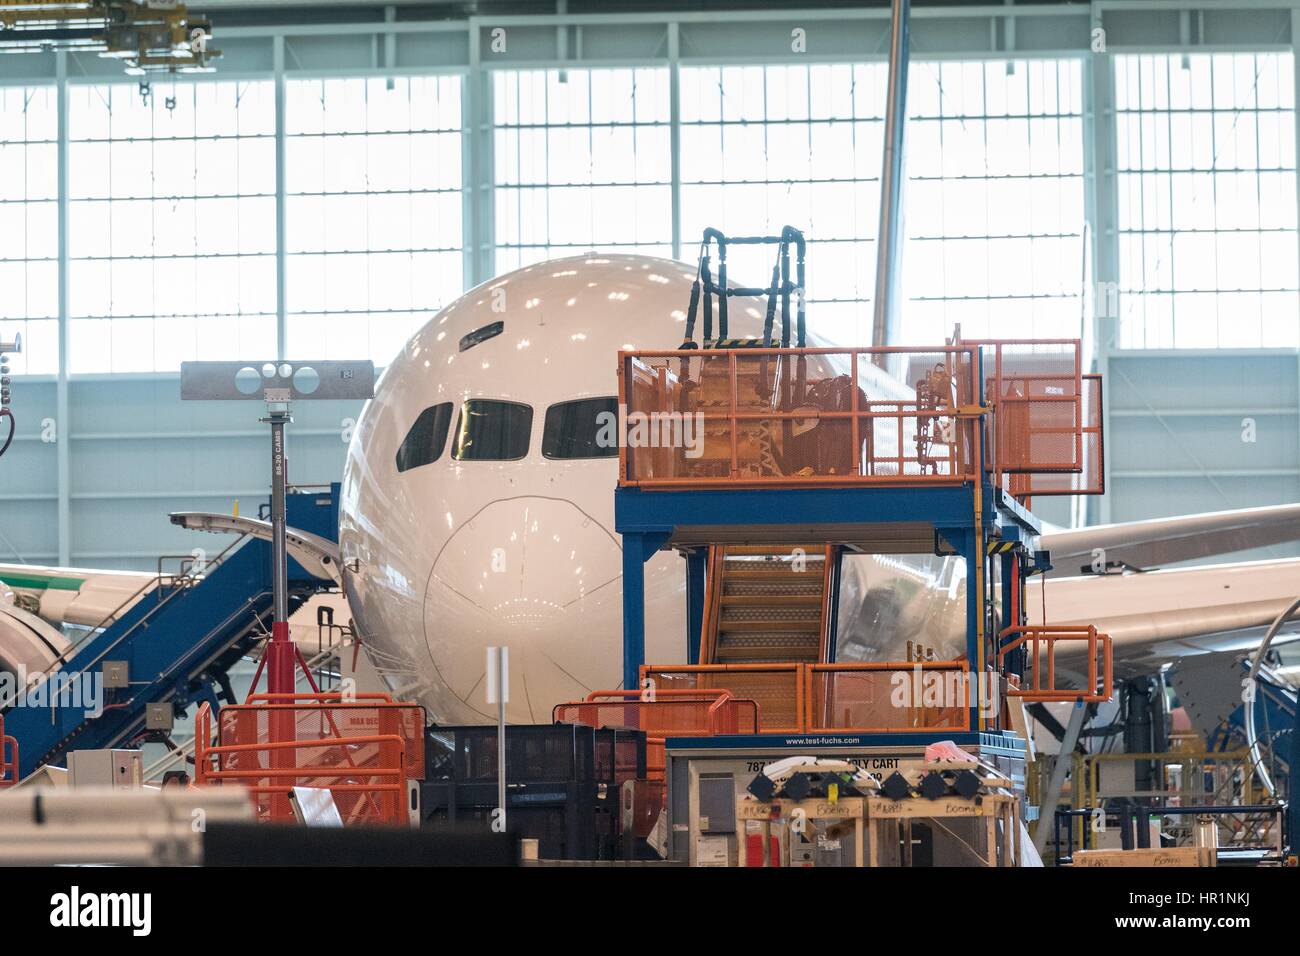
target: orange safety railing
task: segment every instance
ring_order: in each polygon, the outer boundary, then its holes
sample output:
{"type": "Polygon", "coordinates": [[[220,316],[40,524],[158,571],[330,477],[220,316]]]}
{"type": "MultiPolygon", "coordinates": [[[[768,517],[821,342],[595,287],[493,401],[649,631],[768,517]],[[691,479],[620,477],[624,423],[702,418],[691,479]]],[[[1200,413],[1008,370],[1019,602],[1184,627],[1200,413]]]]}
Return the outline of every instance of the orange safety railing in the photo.
{"type": "Polygon", "coordinates": [[[986,439],[990,448],[984,466],[999,475],[1021,473],[1080,473],[1084,466],[1084,395],[1081,342],[1077,339],[999,339],[995,340],[965,340],[962,344],[979,346],[983,355],[984,398],[992,413],[986,419],[986,439]]]}
{"type": "Polygon", "coordinates": [[[1085,373],[1082,377],[1082,425],[1081,429],[1082,453],[1081,469],[1071,472],[1031,472],[1005,473],[1002,477],[1003,487],[1016,497],[1026,501],[1034,496],[1097,495],[1105,493],[1103,397],[1102,375],[1085,373]]]}
{"type": "Polygon", "coordinates": [[[1019,495],[1098,493],[1101,460],[1100,379],[1082,374],[1081,342],[1076,339],[960,341],[937,347],[676,350],[619,352],[621,410],[620,484],[641,487],[768,487],[949,484],[972,480],[980,467],[994,474],[995,483],[1019,495]],[[878,358],[895,367],[904,381],[891,385],[876,368],[878,358]],[[982,417],[987,454],[979,455],[977,423],[982,417]],[[984,381],[975,381],[978,353],[984,381]]]}
{"type": "Polygon", "coordinates": [[[972,689],[966,661],[948,661],[811,664],[799,663],[642,666],[641,680],[653,679],[659,695],[667,688],[699,691],[708,688],[759,701],[759,733],[814,733],[826,731],[881,733],[933,730],[960,731],[970,730],[970,708],[979,706],[979,689],[972,689]]]}
{"type": "Polygon", "coordinates": [[[888,662],[822,664],[806,665],[807,707],[805,731],[810,733],[831,730],[864,733],[882,733],[935,730],[966,731],[970,729],[970,707],[979,705],[978,689],[971,686],[969,669],[964,661],[921,661],[912,663],[888,662]]]}
{"type": "Polygon", "coordinates": [[[735,698],[728,690],[674,689],[656,690],[653,699],[644,699],[647,692],[635,690],[611,690],[591,692],[584,701],[560,703],[553,710],[553,721],[602,728],[610,727],[644,731],[647,736],[646,759],[647,775],[650,780],[663,780],[665,768],[664,740],[670,736],[710,736],[720,734],[756,733],[759,727],[759,709],[755,701],[735,698]]]}
{"type": "Polygon", "coordinates": [[[752,663],[673,665],[643,665],[640,672],[642,685],[652,679],[657,694],[675,691],[727,690],[736,698],[756,701],[758,708],[759,731],[766,733],[796,733],[801,731],[804,711],[804,694],[803,663],[752,663]]]}
{"type": "Polygon", "coordinates": [[[0,714],[0,789],[13,786],[19,781],[19,745],[17,739],[4,733],[4,716],[0,714]]]}
{"type": "Polygon", "coordinates": [[[1049,625],[1012,627],[1004,630],[999,635],[1004,642],[999,650],[999,666],[1008,654],[1022,646],[1026,651],[1026,667],[1020,686],[1008,687],[1008,695],[1035,702],[1102,702],[1111,699],[1113,688],[1112,640],[1108,635],[1098,632],[1095,626],[1049,625]],[[1065,644],[1064,652],[1071,673],[1083,677],[1084,685],[1074,690],[1057,687],[1057,644],[1065,644]]]}
{"type": "Polygon", "coordinates": [[[424,717],[422,707],[393,701],[388,695],[357,695],[346,700],[338,693],[253,695],[245,704],[225,706],[217,719],[217,744],[212,745],[212,710],[205,703],[196,720],[196,784],[238,783],[252,791],[259,820],[282,822],[294,819],[287,796],[294,786],[330,789],[345,824],[372,823],[407,824],[406,781],[424,777],[424,717]]]}
{"type": "Polygon", "coordinates": [[[620,484],[662,488],[712,486],[747,487],[891,484],[951,484],[972,480],[977,473],[976,423],[981,413],[973,368],[975,346],[938,347],[762,349],[619,352],[620,407],[625,411],[620,444],[620,484]],[[944,384],[911,395],[902,387],[884,385],[873,360],[879,354],[943,373],[932,377],[944,384]]]}

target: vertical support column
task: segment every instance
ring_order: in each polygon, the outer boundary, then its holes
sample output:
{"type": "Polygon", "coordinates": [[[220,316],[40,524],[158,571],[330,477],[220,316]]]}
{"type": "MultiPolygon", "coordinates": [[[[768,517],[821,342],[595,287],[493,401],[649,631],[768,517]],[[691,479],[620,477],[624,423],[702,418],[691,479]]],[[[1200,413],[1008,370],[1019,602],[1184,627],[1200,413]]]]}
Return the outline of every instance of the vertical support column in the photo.
{"type": "MultiPolygon", "coordinates": [[[[980,569],[982,558],[980,551],[982,544],[972,528],[964,527],[946,528],[936,529],[943,539],[951,545],[965,562],[966,570],[966,658],[970,665],[970,677],[978,682],[984,679],[980,676],[982,656],[979,645],[979,616],[982,612],[976,579],[980,569]]],[[[968,716],[969,726],[973,731],[980,729],[980,703],[968,701],[968,716]]]]}
{"type": "MultiPolygon", "coordinates": [[[[1300,62],[1300,9],[1292,9],[1291,14],[1291,43],[1294,62],[1300,62]]],[[[1296,108],[1293,114],[1297,134],[1300,134],[1300,108],[1296,108]]],[[[1295,788],[1296,762],[1292,760],[1292,788],[1289,792],[1293,794],[1299,793],[1295,788]]],[[[1300,96],[1300,76],[1295,76],[1294,81],[1295,96],[1300,96]]],[[[1296,830],[1293,828],[1291,846],[1296,848],[1296,830]]],[[[1300,380],[1300,355],[1298,355],[1296,373],[1300,380]]],[[[1298,215],[1300,215],[1300,191],[1297,195],[1298,215]]],[[[1300,748],[1300,738],[1293,738],[1296,742],[1296,746],[1300,748]]],[[[1296,99],[1295,103],[1300,104],[1300,99],[1296,99]]],[[[1300,719],[1300,709],[1296,716],[1300,719]]],[[[1292,797],[1293,806],[1296,798],[1292,797]]],[[[1300,494],[1300,487],[1296,490],[1300,494]]],[[[1296,322],[1300,322],[1299,316],[1296,322]]],[[[1296,410],[1300,413],[1300,407],[1296,410]]]]}
{"type": "Polygon", "coordinates": [[[681,155],[680,84],[680,29],[677,20],[667,23],[667,47],[670,88],[670,185],[672,258],[681,260],[681,155]]]}
{"type": "MultiPolygon", "coordinates": [[[[385,69],[392,70],[396,67],[397,53],[397,34],[390,29],[384,34],[384,52],[383,65],[385,69]]],[[[384,8],[384,18],[386,24],[396,23],[396,7],[389,5],[384,8]]],[[[395,89],[395,78],[390,74],[386,79],[386,89],[390,91],[395,89]]]]}
{"type": "Polygon", "coordinates": [[[639,668],[645,661],[644,569],[646,546],[645,535],[641,533],[624,533],[622,550],[623,578],[623,690],[639,688],[639,668]]]}
{"type": "MultiPolygon", "coordinates": [[[[1091,244],[1093,289],[1084,291],[1086,301],[1090,290],[1093,311],[1089,333],[1092,343],[1094,368],[1107,379],[1109,356],[1117,337],[1119,314],[1119,279],[1116,132],[1113,65],[1108,52],[1089,53],[1083,64],[1085,86],[1083,130],[1085,143],[1085,213],[1088,219],[1091,244]]],[[[1096,517],[1101,523],[1111,522],[1111,457],[1104,456],[1106,494],[1099,497],[1096,517]]],[[[1103,390],[1103,420],[1106,435],[1111,432],[1109,390],[1103,390]]],[[[1092,28],[1102,28],[1102,9],[1094,2],[1092,12],[1092,28]]]]}
{"type": "Polygon", "coordinates": [[[287,467],[284,443],[284,425],[291,420],[286,406],[268,408],[268,421],[271,427],[272,449],[272,493],[271,497],[273,612],[272,638],[267,647],[267,661],[268,689],[271,694],[292,694],[295,686],[295,650],[289,633],[287,597],[287,553],[285,540],[287,467]]]}
{"type": "Polygon", "coordinates": [[[275,123],[275,201],[276,229],[275,253],[276,277],[276,338],[277,358],[283,360],[287,354],[286,228],[286,134],[285,41],[283,35],[276,35],[272,40],[275,123]]]}
{"type": "MultiPolygon", "coordinates": [[[[908,62],[910,57],[909,38],[910,0],[893,0],[890,52],[881,182],[879,225],[877,236],[877,258],[874,295],[873,346],[895,345],[898,340],[900,266],[903,240],[901,217],[901,193],[905,168],[904,161],[908,62]]],[[[887,357],[882,353],[873,358],[883,368],[887,357]]]]}
{"type": "Polygon", "coordinates": [[[55,445],[57,482],[57,543],[58,563],[64,566],[71,565],[70,532],[70,458],[69,341],[70,285],[68,243],[69,163],[69,95],[66,52],[56,52],[57,153],[57,196],[58,366],[56,386],[56,440],[55,445]]]}
{"type": "Polygon", "coordinates": [[[469,65],[462,90],[462,127],[464,131],[462,146],[462,180],[465,190],[463,202],[463,270],[465,287],[469,289],[495,275],[494,234],[494,184],[492,94],[488,73],[482,69],[481,52],[482,24],[472,16],[469,20],[469,65]]]}
{"type": "Polygon", "coordinates": [[[698,664],[702,647],[702,634],[706,581],[706,553],[698,549],[686,553],[687,572],[687,660],[690,665],[698,664]]]}
{"type": "Polygon", "coordinates": [[[1073,763],[1073,754],[1080,735],[1086,723],[1089,706],[1079,701],[1072,710],[1061,743],[1060,751],[1055,761],[1049,783],[1041,795],[1038,820],[1035,825],[1033,841],[1035,847],[1041,857],[1054,830],[1055,810],[1063,788],[1066,775],[1073,763]]]}

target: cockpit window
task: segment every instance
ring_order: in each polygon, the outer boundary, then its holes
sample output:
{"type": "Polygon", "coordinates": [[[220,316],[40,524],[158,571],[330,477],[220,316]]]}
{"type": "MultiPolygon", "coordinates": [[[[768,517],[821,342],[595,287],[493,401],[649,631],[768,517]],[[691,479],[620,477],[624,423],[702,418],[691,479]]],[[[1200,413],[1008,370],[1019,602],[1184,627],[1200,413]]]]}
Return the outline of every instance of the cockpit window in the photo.
{"type": "Polygon", "coordinates": [[[440,457],[445,446],[453,411],[453,403],[445,402],[425,409],[419,415],[404,439],[396,454],[397,471],[401,472],[434,462],[440,457]]]}
{"type": "Polygon", "coordinates": [[[471,399],[462,405],[451,457],[457,460],[516,460],[524,457],[528,451],[533,415],[533,409],[525,404],[497,400],[471,399]]]}
{"type": "Polygon", "coordinates": [[[485,341],[501,334],[504,329],[504,321],[496,321],[473,331],[462,337],[459,342],[459,351],[464,352],[485,341]]]}
{"type": "Polygon", "coordinates": [[[547,410],[543,435],[542,453],[547,459],[584,459],[618,457],[617,428],[617,399],[613,397],[575,400],[554,404],[547,410]]]}

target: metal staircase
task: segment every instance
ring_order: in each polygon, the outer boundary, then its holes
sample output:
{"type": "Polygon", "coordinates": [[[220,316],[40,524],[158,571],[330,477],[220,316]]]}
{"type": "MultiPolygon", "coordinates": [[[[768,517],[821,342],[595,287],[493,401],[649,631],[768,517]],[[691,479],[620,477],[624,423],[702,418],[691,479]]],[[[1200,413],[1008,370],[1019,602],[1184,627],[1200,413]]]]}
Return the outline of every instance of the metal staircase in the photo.
{"type": "Polygon", "coordinates": [[[791,548],[766,545],[722,545],[710,547],[710,587],[705,610],[707,624],[701,662],[723,664],[784,662],[816,664],[825,660],[829,598],[830,549],[824,546],[791,548]]]}

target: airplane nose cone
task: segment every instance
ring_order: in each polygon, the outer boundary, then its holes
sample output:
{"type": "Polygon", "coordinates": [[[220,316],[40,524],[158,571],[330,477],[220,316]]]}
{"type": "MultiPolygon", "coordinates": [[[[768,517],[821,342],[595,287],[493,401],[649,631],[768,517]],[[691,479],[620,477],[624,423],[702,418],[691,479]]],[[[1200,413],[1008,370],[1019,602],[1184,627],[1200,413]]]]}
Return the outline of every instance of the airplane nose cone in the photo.
{"type": "Polygon", "coordinates": [[[458,527],[434,562],[425,590],[425,629],[433,660],[449,689],[489,720],[496,716],[485,700],[485,647],[506,645],[510,658],[509,720],[549,723],[553,704],[617,683],[618,662],[585,654],[584,647],[618,632],[621,622],[621,595],[617,584],[621,562],[619,542],[603,525],[566,500],[528,496],[493,502],[458,527]]]}

